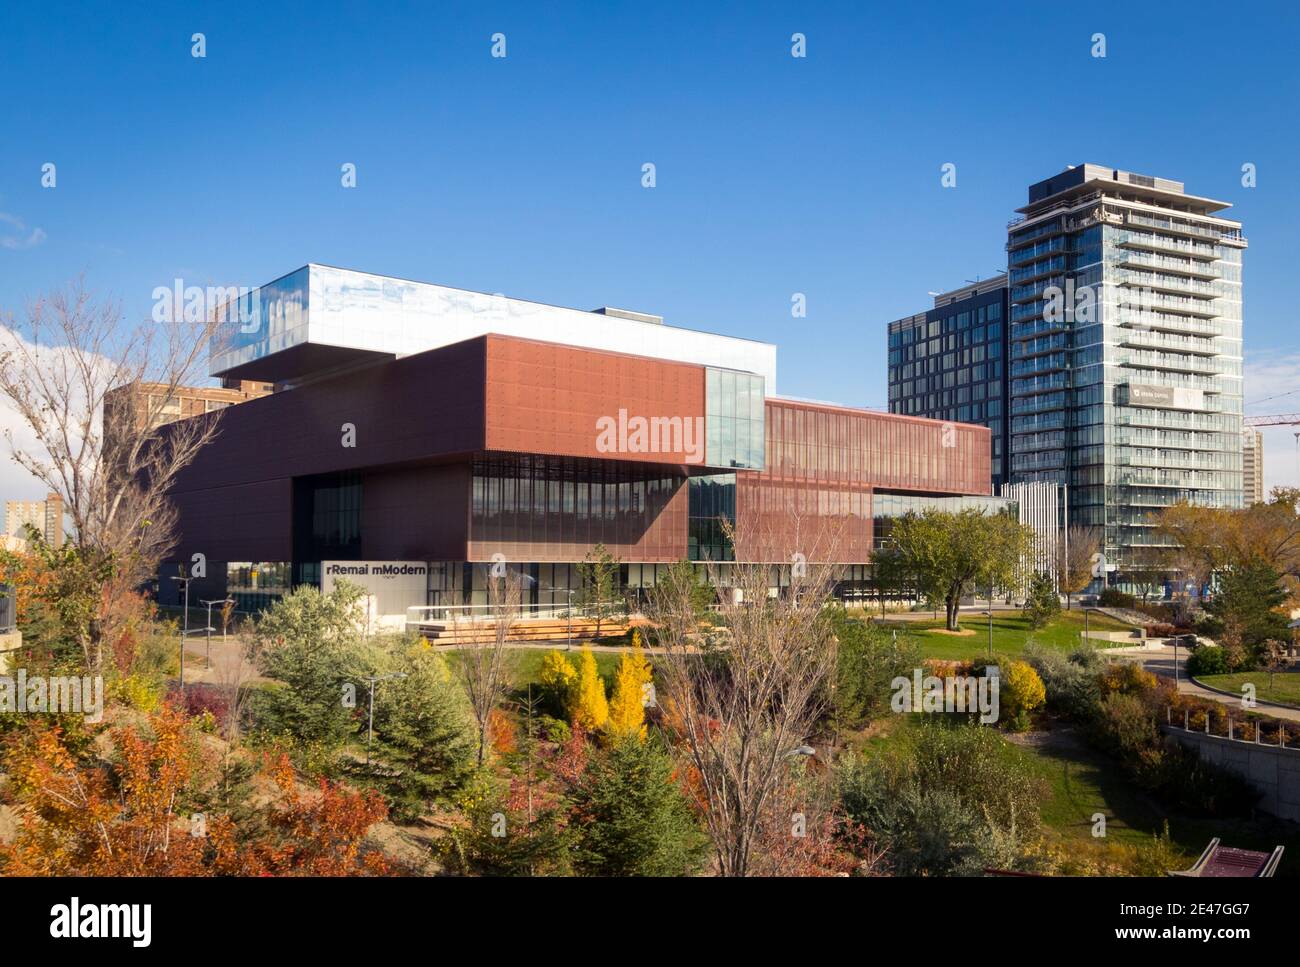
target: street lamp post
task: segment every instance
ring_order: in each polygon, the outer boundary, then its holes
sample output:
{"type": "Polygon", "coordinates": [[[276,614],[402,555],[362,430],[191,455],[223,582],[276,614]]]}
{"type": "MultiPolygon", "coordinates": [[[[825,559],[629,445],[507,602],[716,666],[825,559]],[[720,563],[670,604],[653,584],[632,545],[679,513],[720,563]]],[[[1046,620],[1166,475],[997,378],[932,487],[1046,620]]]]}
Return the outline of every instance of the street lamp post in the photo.
{"type": "Polygon", "coordinates": [[[568,606],[566,612],[566,651],[571,651],[571,630],[573,603],[573,595],[574,593],[572,589],[567,589],[568,606]]]}
{"type": "Polygon", "coordinates": [[[1091,612],[1096,611],[1101,612],[1103,609],[1095,607],[1087,607],[1084,609],[1085,623],[1085,628],[1083,638],[1083,644],[1086,645],[1090,642],[1090,616],[1091,612]]]}
{"type": "Polygon", "coordinates": [[[182,700],[184,697],[184,670],[186,637],[190,634],[188,627],[188,603],[189,585],[192,578],[185,573],[183,564],[179,574],[171,576],[172,580],[180,581],[183,591],[183,623],[180,641],[180,675],[179,684],[182,700]]]}
{"type": "Polygon", "coordinates": [[[989,649],[989,658],[992,659],[993,653],[993,586],[990,582],[988,599],[989,601],[988,617],[989,649]]]}
{"type": "Polygon", "coordinates": [[[182,635],[181,650],[181,690],[182,700],[184,697],[184,681],[183,677],[184,669],[184,648],[185,640],[189,635],[207,634],[210,642],[210,633],[216,629],[208,625],[207,627],[190,629],[183,631],[182,635]]]}
{"type": "MultiPolygon", "coordinates": [[[[209,667],[211,667],[210,654],[211,636],[211,632],[216,629],[212,628],[212,609],[213,605],[230,603],[234,599],[227,597],[222,599],[214,599],[210,600],[202,599],[201,602],[207,606],[207,632],[206,657],[209,667]]],[[[224,640],[224,630],[223,632],[223,642],[224,640]]]]}

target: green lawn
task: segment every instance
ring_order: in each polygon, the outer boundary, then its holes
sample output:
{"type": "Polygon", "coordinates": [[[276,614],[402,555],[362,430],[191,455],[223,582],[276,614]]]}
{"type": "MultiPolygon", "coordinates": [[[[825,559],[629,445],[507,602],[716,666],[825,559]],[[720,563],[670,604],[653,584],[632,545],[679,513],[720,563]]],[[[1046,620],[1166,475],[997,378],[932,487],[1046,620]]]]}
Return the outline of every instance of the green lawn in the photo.
{"type": "Polygon", "coordinates": [[[1276,673],[1273,677],[1273,683],[1270,688],[1268,673],[1263,671],[1204,676],[1198,680],[1209,686],[1240,695],[1242,686],[1247,683],[1255,684],[1257,699],[1278,704],[1300,707],[1300,672],[1293,671],[1276,673]]]}
{"type": "Polygon", "coordinates": [[[1107,841],[1135,845],[1152,840],[1167,820],[1172,843],[1190,866],[1214,837],[1219,837],[1224,845],[1267,852],[1281,844],[1286,848],[1277,876],[1300,876],[1300,826],[1261,814],[1255,819],[1213,819],[1170,814],[1157,803],[1133,787],[1114,760],[1086,746],[1081,737],[1066,735],[1063,741],[1052,741],[1040,748],[1019,747],[1051,785],[1052,793],[1040,808],[1044,824],[1085,849],[1098,842],[1091,837],[1092,813],[1101,812],[1107,816],[1107,841]]]}
{"type": "MultiPolygon", "coordinates": [[[[1256,819],[1202,819],[1172,814],[1134,787],[1115,760],[1090,748],[1077,730],[1058,725],[1032,743],[1004,739],[1008,753],[1022,758],[1047,785],[1047,795],[1039,802],[1043,827],[1081,857],[1091,854],[1101,859],[1109,846],[1137,846],[1151,843],[1167,821],[1172,845],[1183,858],[1175,863],[1184,868],[1192,864],[1212,838],[1219,836],[1225,845],[1270,852],[1277,844],[1287,847],[1278,876],[1300,876],[1300,826],[1263,816],[1256,819]],[[1106,816],[1106,839],[1092,836],[1095,813],[1106,816]]],[[[863,745],[867,754],[892,740],[907,728],[912,716],[900,718],[886,735],[877,735],[863,745]]]]}
{"type": "MultiPolygon", "coordinates": [[[[1022,653],[1027,642],[1034,641],[1042,645],[1069,651],[1079,646],[1084,628],[1084,617],[1081,611],[1062,612],[1058,618],[1042,629],[1031,630],[1027,621],[1020,612],[995,612],[992,621],[992,649],[995,655],[1015,657],[1022,653]]],[[[944,620],[907,621],[874,619],[884,627],[912,634],[919,643],[924,657],[955,660],[967,660],[987,655],[989,650],[989,617],[964,614],[959,620],[959,626],[976,632],[973,636],[958,637],[940,633],[944,626],[944,620]]],[[[1091,631],[1117,631],[1130,630],[1131,626],[1094,612],[1087,620],[1091,631]]],[[[1100,647],[1107,643],[1094,641],[1100,647]]]]}
{"type": "MultiPolygon", "coordinates": [[[[1165,817],[1150,800],[1140,794],[1131,786],[1114,761],[1088,747],[1080,736],[1071,731],[1052,732],[1041,745],[1015,745],[1017,751],[1049,785],[1051,794],[1040,806],[1043,823],[1069,840],[1091,841],[1095,813],[1105,814],[1107,838],[1118,842],[1136,844],[1147,841],[1161,830],[1165,817]]],[[[1192,843],[1186,847],[1198,851],[1205,845],[1192,843]]]]}

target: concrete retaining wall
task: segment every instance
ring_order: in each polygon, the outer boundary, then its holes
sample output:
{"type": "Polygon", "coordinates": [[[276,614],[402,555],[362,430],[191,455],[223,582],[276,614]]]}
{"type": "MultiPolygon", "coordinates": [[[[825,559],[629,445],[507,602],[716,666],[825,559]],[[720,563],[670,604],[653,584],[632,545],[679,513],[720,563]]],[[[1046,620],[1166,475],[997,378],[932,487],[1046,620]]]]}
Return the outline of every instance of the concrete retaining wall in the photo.
{"type": "Polygon", "coordinates": [[[1217,764],[1240,775],[1262,794],[1257,808],[1276,816],[1293,821],[1300,821],[1300,749],[1261,744],[1164,726],[1162,730],[1185,746],[1196,750],[1204,761],[1217,764]]]}

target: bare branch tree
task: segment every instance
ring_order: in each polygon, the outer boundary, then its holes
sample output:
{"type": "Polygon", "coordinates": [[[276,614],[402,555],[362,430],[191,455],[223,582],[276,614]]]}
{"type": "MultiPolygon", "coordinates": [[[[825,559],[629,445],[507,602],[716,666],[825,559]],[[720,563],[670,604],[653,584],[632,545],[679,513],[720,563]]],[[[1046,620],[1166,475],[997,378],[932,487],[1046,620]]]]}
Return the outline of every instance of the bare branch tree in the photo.
{"type": "Polygon", "coordinates": [[[489,744],[492,712],[500,705],[510,687],[508,644],[511,631],[519,618],[522,597],[521,580],[517,574],[508,573],[488,578],[490,637],[482,629],[474,627],[473,618],[467,624],[457,618],[457,638],[467,637],[469,641],[463,641],[458,670],[477,725],[479,737],[477,759],[479,767],[485,763],[489,744]]]}
{"type": "MultiPolygon", "coordinates": [[[[650,608],[657,645],[665,651],[656,660],[659,694],[667,726],[689,768],[698,779],[706,826],[714,845],[719,872],[733,877],[761,873],[762,832],[775,818],[769,814],[789,779],[790,757],[799,755],[825,711],[836,660],[836,641],[824,606],[837,580],[838,567],[807,560],[797,547],[769,535],[759,543],[769,548],[787,544],[773,560],[791,561],[788,587],[775,597],[769,592],[770,563],[731,564],[726,572],[714,564],[708,567],[711,583],[724,589],[719,598],[725,632],[717,639],[700,629],[692,603],[693,577],[675,569],[655,591],[650,608]]],[[[823,559],[835,561],[834,541],[820,540],[815,545],[829,549],[823,559]]],[[[740,546],[736,557],[749,556],[740,546]]]]}
{"type": "MultiPolygon", "coordinates": [[[[128,589],[154,573],[157,564],[174,543],[175,514],[166,496],[177,475],[217,431],[216,413],[183,421],[159,433],[179,388],[201,377],[201,365],[214,323],[183,320],[126,323],[116,302],[96,299],[79,281],[29,305],[21,324],[8,311],[0,316],[0,389],[26,425],[28,441],[6,431],[14,461],[61,498],[71,523],[70,538],[90,568],[112,574],[111,584],[128,589]]],[[[117,630],[95,620],[85,631],[80,642],[90,666],[98,668],[103,658],[103,641],[117,630]]]]}
{"type": "Polygon", "coordinates": [[[1072,595],[1084,591],[1091,582],[1102,545],[1102,532],[1098,528],[1082,525],[1072,525],[1068,528],[1065,540],[1058,543],[1057,573],[1060,589],[1067,596],[1067,611],[1070,607],[1072,595]]]}

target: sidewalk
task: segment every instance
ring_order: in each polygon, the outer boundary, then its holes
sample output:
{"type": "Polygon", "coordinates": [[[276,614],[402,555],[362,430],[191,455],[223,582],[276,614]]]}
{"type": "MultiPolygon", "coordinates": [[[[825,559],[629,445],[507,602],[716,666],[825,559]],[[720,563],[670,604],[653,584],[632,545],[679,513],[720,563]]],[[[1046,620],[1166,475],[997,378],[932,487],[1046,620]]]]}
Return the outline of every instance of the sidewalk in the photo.
{"type": "MultiPolygon", "coordinates": [[[[1179,647],[1178,652],[1178,690],[1180,694],[1186,694],[1209,700],[1244,711],[1250,711],[1287,721],[1300,722],[1300,709],[1277,705],[1259,701],[1254,709],[1249,710],[1243,709],[1239,698],[1203,687],[1190,679],[1186,670],[1187,649],[1179,647]]],[[[1120,648],[1108,649],[1106,653],[1137,660],[1145,669],[1166,679],[1174,679],[1174,647],[1161,645],[1159,648],[1120,648]]]]}

